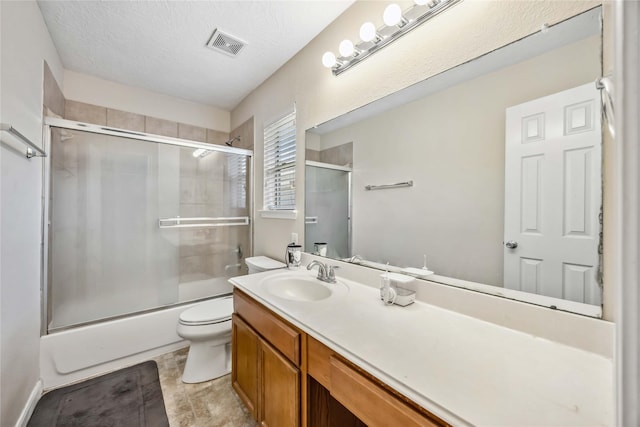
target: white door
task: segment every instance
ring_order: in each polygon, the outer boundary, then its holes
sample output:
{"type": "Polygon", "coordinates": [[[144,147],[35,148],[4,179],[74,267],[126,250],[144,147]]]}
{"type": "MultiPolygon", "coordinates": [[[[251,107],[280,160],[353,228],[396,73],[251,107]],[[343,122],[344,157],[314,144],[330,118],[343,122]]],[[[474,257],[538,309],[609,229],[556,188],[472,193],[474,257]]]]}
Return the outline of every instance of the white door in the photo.
{"type": "Polygon", "coordinates": [[[589,304],[601,305],[601,291],[597,281],[599,232],[599,217],[601,202],[601,119],[599,94],[593,82],[582,86],[515,106],[506,109],[505,186],[504,287],[589,304]]]}

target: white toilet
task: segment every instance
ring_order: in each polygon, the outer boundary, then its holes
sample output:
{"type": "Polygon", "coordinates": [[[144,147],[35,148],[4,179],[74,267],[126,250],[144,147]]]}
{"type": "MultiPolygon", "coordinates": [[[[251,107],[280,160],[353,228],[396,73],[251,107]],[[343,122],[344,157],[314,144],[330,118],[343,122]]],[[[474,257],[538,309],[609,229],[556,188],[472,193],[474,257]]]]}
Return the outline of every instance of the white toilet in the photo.
{"type": "Polygon", "coordinates": [[[231,336],[231,317],[233,310],[233,296],[221,297],[200,303],[180,313],[177,329],[177,334],[181,337],[190,341],[190,347],[182,378],[183,383],[196,383],[210,380],[224,375],[230,372],[231,366],[230,350],[231,336]]]}
{"type": "Polygon", "coordinates": [[[255,257],[250,257],[245,259],[245,262],[248,268],[248,274],[253,274],[276,269],[284,268],[287,266],[283,263],[275,260],[264,256],[257,256],[255,257]]]}
{"type": "MultiPolygon", "coordinates": [[[[231,371],[231,318],[233,311],[233,300],[232,295],[220,298],[215,298],[198,304],[180,313],[177,329],[177,334],[181,337],[190,341],[190,347],[182,378],[183,383],[198,383],[214,379],[227,374],[231,371]]],[[[263,256],[245,258],[250,274],[286,267],[285,264],[263,256]]]]}

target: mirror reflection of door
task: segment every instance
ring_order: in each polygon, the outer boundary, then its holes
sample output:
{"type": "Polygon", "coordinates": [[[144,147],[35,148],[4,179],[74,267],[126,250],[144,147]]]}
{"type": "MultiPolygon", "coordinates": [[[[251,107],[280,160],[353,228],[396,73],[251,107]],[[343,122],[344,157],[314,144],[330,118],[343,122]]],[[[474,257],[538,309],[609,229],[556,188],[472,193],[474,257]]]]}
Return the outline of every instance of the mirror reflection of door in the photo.
{"type": "Polygon", "coordinates": [[[589,304],[601,305],[601,288],[597,280],[599,260],[598,250],[600,231],[599,216],[602,200],[601,175],[601,119],[599,96],[594,83],[591,83],[508,108],[506,112],[504,265],[504,286],[508,288],[589,304]]]}
{"type": "Polygon", "coordinates": [[[317,162],[307,161],[305,176],[305,251],[314,253],[316,244],[326,244],[326,256],[339,259],[348,258],[350,254],[350,212],[351,168],[317,162]]]}

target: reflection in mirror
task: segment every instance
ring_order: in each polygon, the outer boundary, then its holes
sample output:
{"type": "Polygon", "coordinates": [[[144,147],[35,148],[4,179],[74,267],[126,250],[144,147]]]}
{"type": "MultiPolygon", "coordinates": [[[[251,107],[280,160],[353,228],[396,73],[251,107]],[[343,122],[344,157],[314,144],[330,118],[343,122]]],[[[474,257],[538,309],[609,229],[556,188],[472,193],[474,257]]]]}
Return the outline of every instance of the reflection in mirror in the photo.
{"type": "Polygon", "coordinates": [[[351,168],[347,166],[339,166],[331,164],[307,160],[305,175],[305,248],[312,249],[314,254],[336,258],[346,258],[350,255],[351,236],[350,232],[351,188],[351,168]]]}
{"type": "Polygon", "coordinates": [[[344,259],[359,255],[364,265],[383,268],[386,262],[410,273],[432,270],[429,280],[486,291],[519,299],[523,292],[538,296],[524,299],[596,316],[600,314],[601,296],[599,248],[601,236],[601,119],[599,97],[594,82],[601,74],[601,9],[596,8],[307,131],[307,161],[332,164],[352,171],[351,219],[339,228],[328,217],[345,218],[344,208],[333,216],[334,201],[317,202],[336,191],[320,178],[307,165],[305,251],[314,252],[314,242],[327,243],[326,256],[344,259]],[[392,186],[375,191],[366,191],[365,186],[384,186],[413,180],[413,186],[392,186]],[[319,215],[314,204],[323,203],[329,210],[319,215]],[[558,298],[567,302],[558,304],[551,302],[558,298]]]}

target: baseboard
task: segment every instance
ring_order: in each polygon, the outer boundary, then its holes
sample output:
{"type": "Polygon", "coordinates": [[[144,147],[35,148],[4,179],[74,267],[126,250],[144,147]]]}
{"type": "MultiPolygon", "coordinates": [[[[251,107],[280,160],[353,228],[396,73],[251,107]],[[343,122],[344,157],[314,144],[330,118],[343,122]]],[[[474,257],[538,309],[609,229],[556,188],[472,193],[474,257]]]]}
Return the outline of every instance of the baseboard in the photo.
{"type": "Polygon", "coordinates": [[[15,427],[26,427],[29,420],[34,411],[37,404],[42,395],[43,389],[43,384],[42,380],[38,380],[33,389],[16,423],[15,427]]]}

